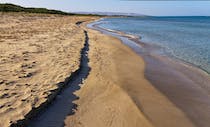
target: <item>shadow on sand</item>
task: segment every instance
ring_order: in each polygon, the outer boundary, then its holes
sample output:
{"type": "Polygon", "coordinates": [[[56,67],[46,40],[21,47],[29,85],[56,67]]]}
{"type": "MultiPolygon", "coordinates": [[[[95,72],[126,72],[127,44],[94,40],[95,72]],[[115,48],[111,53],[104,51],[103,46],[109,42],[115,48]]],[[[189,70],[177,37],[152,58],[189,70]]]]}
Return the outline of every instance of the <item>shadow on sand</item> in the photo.
{"type": "Polygon", "coordinates": [[[85,37],[85,42],[84,47],[81,51],[80,65],[80,69],[73,73],[70,77],[69,83],[66,86],[56,97],[53,102],[49,105],[43,110],[34,117],[34,118],[29,121],[28,127],[59,127],[64,126],[64,121],[66,116],[71,115],[73,115],[77,109],[77,105],[74,102],[74,101],[79,99],[80,98],[73,93],[81,88],[80,86],[83,82],[83,80],[87,78],[88,74],[89,74],[90,68],[88,65],[89,60],[88,56],[89,46],[88,42],[89,40],[88,36],[87,31],[84,31],[85,37]]]}

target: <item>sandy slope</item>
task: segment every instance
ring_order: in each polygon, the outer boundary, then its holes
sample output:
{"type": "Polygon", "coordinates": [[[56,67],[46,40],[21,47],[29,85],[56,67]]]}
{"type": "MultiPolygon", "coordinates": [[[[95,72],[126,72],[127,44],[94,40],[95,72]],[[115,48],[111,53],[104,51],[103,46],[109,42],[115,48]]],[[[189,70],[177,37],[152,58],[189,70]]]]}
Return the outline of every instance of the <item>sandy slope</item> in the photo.
{"type": "Polygon", "coordinates": [[[10,13],[1,13],[0,16],[0,83],[0,126],[5,127],[16,120],[23,119],[26,114],[34,107],[39,107],[41,103],[47,101],[47,96],[54,93],[52,91],[58,88],[57,84],[66,80],[65,78],[69,77],[71,73],[79,68],[80,51],[84,43],[84,34],[82,29],[74,24],[78,21],[92,19],[88,17],[67,17],[55,15],[10,13]]]}
{"type": "Polygon", "coordinates": [[[181,111],[174,105],[161,93],[152,86],[144,77],[144,61],[130,49],[122,44],[120,41],[114,38],[103,35],[98,32],[92,30],[88,30],[90,38],[90,48],[89,55],[91,71],[80,91],[76,93],[80,98],[76,103],[78,104],[78,109],[75,114],[66,118],[65,122],[67,127],[139,127],[192,127],[194,126],[191,122],[185,115],[182,111],[181,111]]]}

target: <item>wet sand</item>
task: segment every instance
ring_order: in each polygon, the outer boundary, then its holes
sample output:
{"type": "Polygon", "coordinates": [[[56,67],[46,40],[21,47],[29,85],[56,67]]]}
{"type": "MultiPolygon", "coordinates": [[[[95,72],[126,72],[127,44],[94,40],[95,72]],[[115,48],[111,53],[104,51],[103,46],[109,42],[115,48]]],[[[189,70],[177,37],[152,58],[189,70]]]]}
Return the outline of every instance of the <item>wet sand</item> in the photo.
{"type": "Polygon", "coordinates": [[[183,64],[163,57],[157,56],[150,56],[142,55],[147,65],[145,74],[147,79],[160,91],[169,98],[170,101],[172,102],[180,109],[185,113],[188,118],[190,118],[193,123],[198,127],[208,127],[210,122],[209,123],[210,115],[210,105],[209,86],[210,80],[209,75],[189,65],[183,64]]]}
{"type": "MultiPolygon", "coordinates": [[[[209,86],[210,80],[210,76],[205,72],[189,64],[174,58],[170,58],[166,55],[157,53],[158,51],[158,47],[141,42],[138,37],[135,37],[131,35],[127,35],[121,32],[118,32],[102,29],[97,26],[94,27],[98,29],[104,33],[117,37],[123,41],[127,45],[131,48],[144,59],[146,65],[145,72],[145,76],[154,87],[165,96],[169,99],[169,101],[175,105],[179,109],[183,112],[186,117],[190,119],[194,126],[201,127],[208,127],[210,122],[209,123],[210,115],[210,99],[209,92],[210,84],[209,86]],[[137,44],[131,44],[135,42],[137,44]]],[[[158,127],[165,126],[163,121],[169,121],[172,119],[169,117],[165,117],[164,114],[160,114],[156,117],[155,112],[157,111],[149,112],[145,110],[144,112],[147,117],[152,121],[153,125],[157,125],[158,127]]],[[[174,119],[174,121],[179,121],[178,119],[174,119]]],[[[170,126],[174,126],[171,122],[170,126]]],[[[179,126],[183,126],[181,123],[179,126]]]]}

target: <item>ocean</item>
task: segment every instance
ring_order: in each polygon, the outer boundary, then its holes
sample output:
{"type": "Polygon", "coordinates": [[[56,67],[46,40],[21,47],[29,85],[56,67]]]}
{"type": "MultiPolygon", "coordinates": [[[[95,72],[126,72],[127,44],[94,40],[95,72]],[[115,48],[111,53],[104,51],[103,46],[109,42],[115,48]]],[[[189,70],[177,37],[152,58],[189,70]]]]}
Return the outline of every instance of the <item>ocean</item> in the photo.
{"type": "Polygon", "coordinates": [[[125,33],[134,35],[139,36],[144,43],[147,43],[157,45],[161,48],[161,52],[179,59],[192,64],[204,70],[210,74],[210,17],[126,17],[122,18],[106,18],[99,21],[99,26],[106,29],[110,29],[124,32],[125,33]]]}

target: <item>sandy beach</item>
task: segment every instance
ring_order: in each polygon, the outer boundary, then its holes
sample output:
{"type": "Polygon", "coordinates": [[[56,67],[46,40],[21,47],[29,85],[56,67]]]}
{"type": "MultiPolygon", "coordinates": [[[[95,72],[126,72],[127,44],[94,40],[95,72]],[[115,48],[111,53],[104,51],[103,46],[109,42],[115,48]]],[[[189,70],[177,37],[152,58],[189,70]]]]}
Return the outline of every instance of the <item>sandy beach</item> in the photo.
{"type": "MultiPolygon", "coordinates": [[[[159,49],[153,45],[150,45],[140,41],[138,37],[132,35],[128,35],[122,32],[103,29],[93,24],[92,28],[100,31],[105,34],[111,35],[118,38],[122,40],[124,44],[131,48],[134,51],[143,59],[145,63],[144,74],[145,77],[155,89],[168,99],[167,101],[173,104],[176,107],[168,109],[166,109],[170,106],[164,107],[166,104],[163,105],[157,102],[152,102],[152,105],[148,105],[142,100],[135,104],[139,105],[139,109],[144,109],[144,115],[148,117],[155,126],[161,127],[164,126],[186,126],[180,120],[181,116],[175,115],[177,113],[176,108],[182,112],[185,118],[189,119],[191,123],[189,126],[208,127],[209,123],[208,119],[210,118],[209,97],[209,86],[210,78],[208,74],[202,70],[188,63],[179,60],[174,58],[172,59],[165,55],[160,55],[155,52],[159,49]],[[155,109],[159,108],[160,109],[151,111],[153,107],[155,109]],[[178,124],[176,121],[180,121],[178,124]]],[[[147,95],[143,92],[153,93],[146,90],[146,91],[137,92],[139,95],[134,95],[135,98],[139,98],[142,96],[147,96],[150,101],[152,97],[149,99],[151,95],[147,95]],[[143,93],[141,96],[139,93],[143,93]]],[[[143,88],[139,84],[135,91],[143,88]]],[[[128,93],[132,96],[134,92],[128,93]]],[[[163,99],[157,99],[160,101],[163,99]]],[[[156,96],[158,94],[153,94],[156,96]]]]}
{"type": "Polygon", "coordinates": [[[96,20],[100,17],[78,16],[69,16],[38,14],[14,13],[0,13],[0,71],[0,127],[19,126],[24,126],[29,125],[29,127],[42,126],[56,126],[60,125],[68,127],[208,127],[210,116],[210,97],[209,76],[202,71],[192,66],[167,58],[169,57],[155,55],[150,51],[151,47],[141,42],[135,37],[131,35],[123,35],[123,33],[117,33],[117,36],[110,36],[114,33],[108,34],[102,30],[99,31],[86,27],[87,24],[96,20]],[[133,45],[126,45],[122,38],[132,41],[133,45]],[[143,46],[149,52],[141,52],[143,46]],[[137,45],[141,45],[139,49],[137,45]]]}
{"type": "Polygon", "coordinates": [[[115,38],[101,34],[102,33],[87,29],[90,36],[90,52],[89,54],[91,71],[88,77],[85,81],[85,83],[81,90],[76,93],[80,98],[76,103],[78,104],[78,109],[74,115],[67,117],[65,122],[67,126],[89,126],[93,127],[100,126],[120,126],[137,126],[135,127],[144,126],[164,127],[168,126],[175,127],[181,126],[194,127],[194,125],[190,119],[175,105],[163,94],[157,89],[146,79],[144,75],[145,69],[145,63],[142,58],[125,45],[119,40],[115,38]]]}

